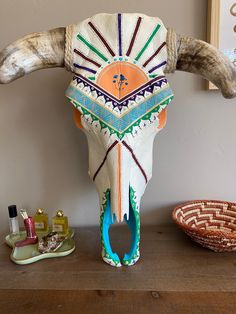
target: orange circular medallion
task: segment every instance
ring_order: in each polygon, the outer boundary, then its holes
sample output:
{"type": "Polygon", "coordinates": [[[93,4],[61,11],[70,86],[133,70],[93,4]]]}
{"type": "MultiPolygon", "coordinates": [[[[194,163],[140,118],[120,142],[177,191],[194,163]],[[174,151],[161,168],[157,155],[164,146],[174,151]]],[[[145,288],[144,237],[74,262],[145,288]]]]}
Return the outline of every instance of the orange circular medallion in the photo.
{"type": "Polygon", "coordinates": [[[140,86],[144,84],[149,80],[146,74],[137,66],[128,62],[121,61],[119,62],[115,62],[105,67],[100,73],[96,81],[96,84],[117,98],[122,100],[122,98],[136,89],[140,86]]]}

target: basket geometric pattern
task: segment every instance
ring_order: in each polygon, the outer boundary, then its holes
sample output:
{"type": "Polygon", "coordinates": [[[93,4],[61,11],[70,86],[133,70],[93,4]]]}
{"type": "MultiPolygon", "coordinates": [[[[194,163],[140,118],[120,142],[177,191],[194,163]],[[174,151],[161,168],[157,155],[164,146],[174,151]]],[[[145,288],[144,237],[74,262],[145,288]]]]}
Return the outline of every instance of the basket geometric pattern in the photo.
{"type": "Polygon", "coordinates": [[[205,247],[217,252],[223,252],[236,251],[236,204],[234,203],[219,201],[212,201],[209,200],[205,201],[193,201],[177,206],[172,213],[172,217],[176,224],[178,224],[184,232],[190,236],[193,240],[205,247]]]}

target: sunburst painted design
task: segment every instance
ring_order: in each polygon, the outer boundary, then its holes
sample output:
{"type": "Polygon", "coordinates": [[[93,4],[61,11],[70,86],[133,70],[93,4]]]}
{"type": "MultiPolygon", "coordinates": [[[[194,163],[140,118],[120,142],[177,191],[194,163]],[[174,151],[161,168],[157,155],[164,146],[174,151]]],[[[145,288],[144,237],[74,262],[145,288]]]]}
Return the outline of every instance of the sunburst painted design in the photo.
{"type": "MultiPolygon", "coordinates": [[[[107,55],[101,52],[99,48],[93,45],[86,37],[86,35],[80,34],[82,33],[77,34],[77,38],[82,44],[86,46],[92,51],[94,55],[98,57],[102,63],[101,69],[107,66],[107,64],[118,61],[128,61],[125,57],[130,57],[133,47],[136,41],[138,41],[138,33],[141,33],[142,29],[141,24],[143,18],[139,16],[136,23],[135,28],[130,41],[127,52],[123,56],[122,39],[122,14],[119,13],[117,16],[117,23],[118,51],[116,54],[103,34],[99,31],[97,26],[93,22],[89,21],[88,24],[93,31],[97,36],[105,47],[112,59],[107,55]]],[[[154,28],[141,49],[139,51],[136,56],[132,58],[129,62],[136,64],[140,59],[147,49],[152,42],[154,38],[161,29],[161,25],[159,22],[154,28]]],[[[153,78],[153,72],[158,69],[162,67],[166,64],[166,59],[151,68],[144,69],[144,70],[150,78],[153,78]]],[[[150,61],[156,57],[160,52],[166,43],[162,42],[159,48],[154,52],[152,56],[149,56],[148,59],[144,60],[142,67],[146,68],[150,61]]],[[[99,71],[93,69],[88,67],[74,63],[75,68],[85,70],[94,74],[99,75],[99,71]]],[[[86,60],[90,62],[94,63],[97,61],[91,60],[86,60]]],[[[73,51],[78,55],[78,50],[76,49],[73,51]]],[[[86,59],[84,55],[82,58],[86,59]]],[[[94,80],[94,77],[91,78],[94,80]]]]}
{"type": "Polygon", "coordinates": [[[82,115],[91,115],[92,121],[99,120],[102,129],[106,127],[109,129],[111,134],[116,134],[119,139],[122,139],[127,132],[132,132],[134,126],[138,126],[140,121],[150,119],[154,112],[159,113],[163,110],[173,97],[173,95],[166,79],[163,74],[163,68],[166,64],[166,30],[160,20],[156,18],[149,20],[143,15],[135,15],[129,27],[129,35],[126,29],[127,16],[120,13],[118,14],[109,16],[110,27],[104,27],[101,22],[101,18],[97,18],[89,19],[83,23],[83,27],[78,27],[78,31],[75,35],[75,39],[73,48],[74,54],[73,63],[76,76],[67,91],[67,95],[71,100],[75,107],[81,111],[82,115]]]}

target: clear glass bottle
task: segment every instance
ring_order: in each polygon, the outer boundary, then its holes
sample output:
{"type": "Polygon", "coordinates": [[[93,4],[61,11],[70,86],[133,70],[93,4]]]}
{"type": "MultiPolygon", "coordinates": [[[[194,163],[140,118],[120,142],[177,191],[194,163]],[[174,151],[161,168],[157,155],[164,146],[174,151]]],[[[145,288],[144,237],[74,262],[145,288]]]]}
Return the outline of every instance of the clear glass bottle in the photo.
{"type": "Polygon", "coordinates": [[[62,210],[58,210],[56,213],[56,217],[55,215],[52,219],[52,231],[56,232],[61,235],[67,235],[69,231],[68,226],[68,217],[66,216],[64,216],[64,214],[62,210]]]}
{"type": "Polygon", "coordinates": [[[48,215],[43,209],[39,208],[37,210],[36,208],[36,213],[33,218],[34,219],[36,232],[48,232],[49,227],[48,220],[48,215]]]}
{"type": "Polygon", "coordinates": [[[8,207],[9,217],[9,221],[10,233],[11,237],[19,237],[19,226],[17,214],[17,209],[16,205],[11,205],[9,206],[8,207]]]}

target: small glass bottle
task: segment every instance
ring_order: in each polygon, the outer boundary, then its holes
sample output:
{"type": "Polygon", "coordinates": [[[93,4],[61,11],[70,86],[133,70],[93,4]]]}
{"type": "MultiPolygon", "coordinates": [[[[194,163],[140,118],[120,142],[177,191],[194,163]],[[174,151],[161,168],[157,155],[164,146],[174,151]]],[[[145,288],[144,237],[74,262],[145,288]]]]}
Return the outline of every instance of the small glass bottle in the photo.
{"type": "Polygon", "coordinates": [[[61,235],[67,235],[69,230],[68,229],[68,217],[66,216],[64,216],[64,214],[62,210],[58,210],[56,213],[56,217],[55,215],[52,219],[52,231],[56,232],[61,235]]]}
{"type": "Polygon", "coordinates": [[[16,205],[12,205],[8,206],[9,217],[9,221],[10,233],[12,237],[16,237],[19,236],[19,225],[17,215],[17,209],[16,205]]]}
{"type": "Polygon", "coordinates": [[[33,218],[34,219],[36,232],[48,232],[49,227],[48,220],[48,215],[43,209],[39,208],[37,210],[36,208],[36,213],[33,218]]]}

